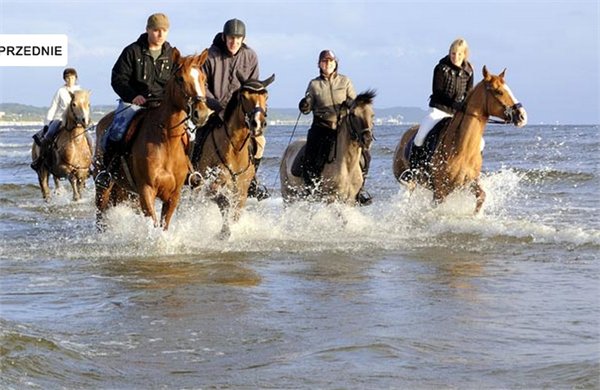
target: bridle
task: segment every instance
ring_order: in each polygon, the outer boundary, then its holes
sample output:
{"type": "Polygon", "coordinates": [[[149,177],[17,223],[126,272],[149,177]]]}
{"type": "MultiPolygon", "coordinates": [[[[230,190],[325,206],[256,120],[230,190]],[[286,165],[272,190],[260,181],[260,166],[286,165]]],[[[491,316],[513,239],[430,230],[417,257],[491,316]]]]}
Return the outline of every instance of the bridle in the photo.
{"type": "MultiPolygon", "coordinates": [[[[184,81],[182,76],[175,76],[175,83],[179,88],[182,94],[185,101],[186,109],[186,116],[179,122],[171,127],[165,129],[163,124],[160,125],[161,128],[169,131],[179,127],[180,126],[185,123],[187,125],[184,134],[187,130],[194,131],[196,128],[195,123],[193,126],[193,116],[194,106],[200,103],[206,104],[207,100],[205,96],[192,95],[187,93],[183,81],[184,81]],[[191,120],[192,124],[189,123],[191,120]]],[[[179,65],[176,71],[177,74],[181,69],[182,65],[179,65]]],[[[181,134],[177,136],[184,135],[181,134]]]]}
{"type": "Polygon", "coordinates": [[[348,115],[349,128],[350,138],[353,140],[358,142],[361,147],[366,148],[367,146],[365,140],[365,134],[370,134],[372,140],[375,140],[374,135],[373,137],[372,127],[362,127],[362,120],[358,128],[354,125],[356,121],[357,116],[354,112],[354,110],[351,110],[348,115]]]}
{"type": "Polygon", "coordinates": [[[486,100],[485,106],[489,117],[489,105],[488,95],[491,94],[494,99],[503,107],[504,121],[493,120],[489,120],[490,123],[503,124],[507,124],[511,123],[516,125],[516,122],[518,118],[518,112],[521,107],[522,109],[522,103],[518,102],[511,106],[507,105],[497,97],[497,90],[493,88],[489,82],[485,80],[486,100]]]}

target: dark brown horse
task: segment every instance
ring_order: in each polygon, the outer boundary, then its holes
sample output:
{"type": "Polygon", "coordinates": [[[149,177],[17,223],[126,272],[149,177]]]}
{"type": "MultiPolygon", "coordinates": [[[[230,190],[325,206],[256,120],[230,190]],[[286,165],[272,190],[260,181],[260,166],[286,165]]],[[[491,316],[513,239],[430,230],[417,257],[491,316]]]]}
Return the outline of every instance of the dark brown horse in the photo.
{"type": "MultiPolygon", "coordinates": [[[[373,133],[374,117],[373,102],[375,91],[367,91],[358,95],[354,101],[348,106],[342,108],[343,113],[338,126],[333,159],[326,163],[321,174],[320,189],[312,196],[326,202],[332,202],[336,201],[350,205],[356,205],[356,197],[363,185],[364,181],[361,164],[362,149],[369,149],[374,138],[373,133]]],[[[284,202],[288,203],[304,197],[305,191],[305,183],[300,171],[293,173],[296,159],[303,158],[304,148],[307,140],[298,140],[289,145],[284,152],[280,167],[281,192],[284,202]]]]}
{"type": "Polygon", "coordinates": [[[268,95],[267,86],[274,81],[275,74],[263,81],[251,80],[244,81],[239,90],[234,93],[225,110],[223,124],[206,134],[205,142],[200,146],[199,157],[193,162],[194,174],[189,178],[193,187],[203,186],[208,196],[217,203],[223,218],[223,223],[220,238],[228,238],[230,234],[229,219],[237,221],[247,199],[249,185],[255,173],[252,150],[254,138],[263,134],[266,129],[267,103],[268,95]]]}
{"type": "MultiPolygon", "coordinates": [[[[206,78],[201,68],[209,53],[205,50],[199,55],[180,57],[179,51],[175,49],[174,54],[175,73],[166,85],[165,95],[159,107],[150,109],[142,113],[141,117],[134,118],[130,125],[129,134],[133,127],[137,127],[135,134],[132,138],[130,152],[122,157],[119,172],[106,188],[96,183],[97,227],[102,228],[102,216],[111,203],[115,204],[127,198],[127,192],[138,195],[142,212],[153,219],[155,226],[159,226],[154,206],[156,198],[162,199],[162,208],[160,224],[166,231],[172,216],[179,202],[182,187],[190,167],[187,149],[189,144],[188,125],[189,120],[196,126],[203,126],[212,112],[206,104],[206,78]]],[[[112,120],[114,113],[110,113],[101,120],[97,127],[97,144],[99,144],[106,129],[112,120]]]]}
{"type": "MultiPolygon", "coordinates": [[[[55,187],[59,186],[58,178],[68,178],[73,190],[73,201],[81,199],[81,192],[89,175],[89,171],[92,160],[91,146],[88,142],[85,132],[90,122],[90,92],[85,90],[78,90],[71,94],[71,101],[64,114],[61,126],[51,146],[51,156],[47,164],[42,164],[37,173],[43,198],[48,199],[50,195],[48,182],[50,173],[54,176],[55,187]]],[[[39,146],[34,142],[32,146],[32,161],[36,160],[41,152],[39,146]]]]}
{"type": "MultiPolygon", "coordinates": [[[[525,110],[515,97],[504,80],[505,71],[498,75],[490,74],[484,65],[483,70],[483,80],[476,85],[469,93],[465,101],[464,110],[456,112],[446,128],[441,131],[438,143],[433,154],[430,165],[425,173],[415,175],[418,183],[432,190],[435,203],[440,203],[455,189],[468,186],[476,198],[475,214],[479,212],[485,200],[485,193],[480,185],[479,180],[483,159],[480,147],[485,128],[491,116],[503,119],[504,123],[511,123],[518,127],[524,126],[527,121],[527,115],[525,110]]],[[[415,126],[405,132],[396,148],[393,161],[393,171],[395,176],[399,181],[403,172],[409,168],[410,164],[407,157],[406,149],[419,127],[415,126]]],[[[415,187],[416,182],[412,181],[407,184],[411,190],[415,187]]]]}

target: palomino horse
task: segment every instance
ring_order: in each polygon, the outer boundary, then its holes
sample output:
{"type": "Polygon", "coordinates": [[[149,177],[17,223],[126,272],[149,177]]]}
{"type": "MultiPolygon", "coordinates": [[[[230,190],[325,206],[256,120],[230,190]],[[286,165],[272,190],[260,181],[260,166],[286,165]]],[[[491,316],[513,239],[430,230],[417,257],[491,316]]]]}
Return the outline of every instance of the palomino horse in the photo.
{"type": "MultiPolygon", "coordinates": [[[[480,146],[486,125],[490,117],[502,118],[505,123],[511,123],[518,127],[524,126],[527,121],[527,115],[525,110],[515,97],[504,80],[505,70],[497,76],[490,74],[484,65],[483,70],[483,80],[476,85],[469,93],[465,101],[464,110],[456,112],[445,129],[442,129],[427,172],[416,174],[416,181],[420,184],[433,191],[433,197],[436,204],[441,202],[455,189],[468,186],[476,198],[475,215],[479,212],[485,200],[485,193],[480,185],[479,180],[482,163],[482,155],[480,146]]],[[[393,161],[393,171],[396,178],[400,181],[400,175],[410,167],[406,149],[419,127],[415,126],[405,132],[396,148],[393,161]]],[[[406,183],[412,191],[415,186],[415,182],[406,183]]]]}
{"type": "MultiPolygon", "coordinates": [[[[92,146],[87,143],[86,129],[90,122],[90,92],[85,90],[78,90],[71,94],[71,101],[63,116],[61,127],[51,146],[51,157],[40,168],[37,172],[39,182],[43,198],[48,199],[50,195],[48,182],[50,173],[54,176],[55,187],[59,186],[58,178],[68,178],[73,190],[73,200],[78,201],[81,197],[81,192],[89,175],[89,170],[92,160],[92,146]]],[[[41,151],[40,147],[34,142],[32,146],[32,160],[36,160],[41,151]]]]}
{"type": "Polygon", "coordinates": [[[253,160],[253,138],[263,135],[266,129],[267,104],[268,94],[267,87],[276,79],[274,74],[264,81],[252,80],[243,81],[241,86],[232,96],[225,109],[223,124],[215,128],[205,135],[205,141],[199,145],[200,149],[193,162],[194,172],[190,178],[191,186],[196,187],[205,183],[208,196],[218,205],[223,219],[223,223],[219,238],[224,239],[230,236],[229,219],[237,221],[246,202],[250,183],[255,174],[255,168],[253,160]]]}
{"type": "MultiPolygon", "coordinates": [[[[364,182],[361,166],[362,149],[369,149],[374,138],[373,133],[374,113],[373,106],[373,100],[376,95],[375,91],[369,90],[358,95],[350,105],[341,107],[343,114],[338,126],[333,158],[326,163],[323,169],[318,190],[311,195],[327,203],[336,201],[350,205],[356,204],[356,197],[364,182]]],[[[283,199],[286,203],[305,197],[307,193],[301,169],[299,166],[304,157],[305,140],[299,140],[290,144],[286,149],[283,155],[280,167],[281,192],[283,199]]]]}
{"type": "MultiPolygon", "coordinates": [[[[162,200],[162,208],[160,224],[166,231],[172,216],[179,202],[182,187],[189,170],[190,164],[186,151],[189,144],[188,125],[189,120],[196,126],[203,126],[212,112],[206,104],[206,75],[200,70],[209,53],[206,49],[199,55],[180,57],[179,51],[175,49],[174,54],[175,73],[168,82],[165,88],[165,95],[159,107],[150,109],[142,113],[142,118],[135,117],[129,127],[125,142],[131,131],[136,131],[130,142],[131,146],[128,153],[122,157],[119,171],[107,187],[96,182],[97,226],[103,229],[102,220],[103,214],[111,203],[115,204],[124,200],[128,192],[138,195],[142,212],[153,219],[154,225],[158,226],[155,208],[156,197],[162,200]]],[[[110,113],[99,122],[97,128],[97,143],[99,144],[106,129],[111,123],[114,113],[110,113]]]]}

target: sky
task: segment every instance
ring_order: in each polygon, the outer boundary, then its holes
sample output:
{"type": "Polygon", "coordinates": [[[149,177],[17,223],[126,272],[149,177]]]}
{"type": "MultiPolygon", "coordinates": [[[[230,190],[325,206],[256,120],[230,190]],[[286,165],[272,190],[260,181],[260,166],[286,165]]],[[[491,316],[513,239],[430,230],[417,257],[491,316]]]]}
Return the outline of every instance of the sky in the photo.
{"type": "MultiPolygon", "coordinates": [[[[246,43],[257,52],[262,80],[274,73],[277,79],[269,88],[269,107],[294,108],[303,96],[309,81],[318,75],[317,56],[322,49],[332,49],[339,58],[339,72],[351,78],[357,93],[373,87],[377,92],[375,109],[397,106],[427,108],[434,66],[446,54],[452,41],[459,37],[466,39],[470,47],[470,60],[475,69],[475,83],[481,81],[483,65],[496,75],[506,68],[506,83],[528,111],[529,124],[600,124],[600,0],[397,0],[239,1],[217,0],[122,1],[106,0],[0,0],[0,34],[68,34],[69,66],[78,69],[80,86],[92,90],[92,105],[116,104],[117,97],[110,85],[111,69],[122,49],[144,32],[147,18],[153,12],[167,13],[171,23],[168,41],[185,55],[198,53],[207,48],[228,19],[237,18],[245,21],[247,32],[246,43]]],[[[0,102],[48,106],[56,90],[62,83],[62,67],[0,67],[0,102]]]]}

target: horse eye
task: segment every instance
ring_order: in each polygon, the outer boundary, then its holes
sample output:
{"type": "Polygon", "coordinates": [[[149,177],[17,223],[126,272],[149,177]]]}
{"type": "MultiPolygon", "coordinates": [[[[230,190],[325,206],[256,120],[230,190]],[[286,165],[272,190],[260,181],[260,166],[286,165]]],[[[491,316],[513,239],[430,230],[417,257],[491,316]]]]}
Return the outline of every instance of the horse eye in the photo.
{"type": "Polygon", "coordinates": [[[502,96],[503,94],[504,93],[500,90],[494,90],[494,94],[497,96],[502,96]]]}

